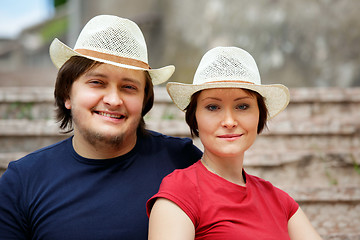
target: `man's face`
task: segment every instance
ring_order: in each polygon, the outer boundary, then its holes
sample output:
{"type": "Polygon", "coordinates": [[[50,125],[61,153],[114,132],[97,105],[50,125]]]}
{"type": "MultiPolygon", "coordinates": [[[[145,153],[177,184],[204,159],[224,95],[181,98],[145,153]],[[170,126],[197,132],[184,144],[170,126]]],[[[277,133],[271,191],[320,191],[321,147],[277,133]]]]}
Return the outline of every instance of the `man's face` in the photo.
{"type": "Polygon", "coordinates": [[[136,130],[142,117],[141,114],[143,105],[145,84],[145,75],[143,71],[122,68],[106,64],[101,64],[82,75],[73,83],[70,94],[70,98],[66,100],[65,105],[66,109],[71,109],[74,127],[74,146],[76,151],[82,156],[96,158],[103,158],[103,156],[91,156],[91,151],[95,148],[97,152],[102,151],[105,146],[109,152],[112,148],[117,151],[116,155],[121,155],[131,150],[134,146],[136,142],[136,130]]]}

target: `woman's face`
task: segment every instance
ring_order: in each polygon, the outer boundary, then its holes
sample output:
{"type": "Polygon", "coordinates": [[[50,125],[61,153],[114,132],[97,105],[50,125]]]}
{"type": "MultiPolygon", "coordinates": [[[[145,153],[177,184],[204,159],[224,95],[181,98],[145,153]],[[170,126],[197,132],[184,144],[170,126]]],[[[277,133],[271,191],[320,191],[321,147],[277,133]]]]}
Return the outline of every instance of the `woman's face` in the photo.
{"type": "Polygon", "coordinates": [[[201,91],[197,101],[196,116],[200,140],[204,146],[204,153],[218,157],[234,157],[243,156],[244,152],[253,144],[256,138],[259,118],[259,110],[256,97],[239,88],[225,88],[221,89],[209,89],[201,91]]]}

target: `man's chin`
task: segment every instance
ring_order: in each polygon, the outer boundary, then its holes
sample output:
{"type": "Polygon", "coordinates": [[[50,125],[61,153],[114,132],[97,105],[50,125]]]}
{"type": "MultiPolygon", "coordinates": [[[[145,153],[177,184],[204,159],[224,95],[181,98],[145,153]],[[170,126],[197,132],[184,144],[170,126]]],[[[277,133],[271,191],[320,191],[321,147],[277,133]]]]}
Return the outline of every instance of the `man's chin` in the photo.
{"type": "Polygon", "coordinates": [[[100,133],[88,133],[86,136],[87,141],[91,143],[92,145],[97,146],[117,147],[121,146],[123,144],[124,140],[124,134],[112,135],[100,133]]]}

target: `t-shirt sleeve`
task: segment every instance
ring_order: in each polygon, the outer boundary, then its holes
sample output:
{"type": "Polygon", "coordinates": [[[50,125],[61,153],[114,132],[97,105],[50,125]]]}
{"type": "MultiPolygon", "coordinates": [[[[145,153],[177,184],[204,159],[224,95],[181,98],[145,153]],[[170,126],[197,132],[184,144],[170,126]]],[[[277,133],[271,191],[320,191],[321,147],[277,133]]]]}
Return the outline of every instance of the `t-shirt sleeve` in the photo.
{"type": "Polygon", "coordinates": [[[287,218],[289,221],[291,217],[295,214],[299,207],[298,203],[287,193],[284,191],[278,188],[277,187],[278,194],[281,198],[281,202],[286,203],[283,205],[284,209],[284,210],[287,216],[287,218]]]}
{"type": "Polygon", "coordinates": [[[164,178],[160,186],[159,192],[147,201],[147,213],[149,217],[152,208],[157,198],[164,198],[169,200],[173,202],[179,206],[189,217],[195,226],[198,221],[199,203],[198,191],[197,190],[196,185],[192,179],[186,174],[184,170],[176,170],[164,178]]]}
{"type": "Polygon", "coordinates": [[[295,214],[299,207],[298,203],[291,197],[289,195],[289,212],[288,219],[289,221],[291,217],[295,214]]]}
{"type": "Polygon", "coordinates": [[[21,196],[21,192],[22,187],[20,181],[19,175],[16,169],[15,164],[10,163],[8,168],[5,172],[0,178],[0,239],[26,239],[25,233],[24,218],[21,209],[22,203],[21,196]]]}

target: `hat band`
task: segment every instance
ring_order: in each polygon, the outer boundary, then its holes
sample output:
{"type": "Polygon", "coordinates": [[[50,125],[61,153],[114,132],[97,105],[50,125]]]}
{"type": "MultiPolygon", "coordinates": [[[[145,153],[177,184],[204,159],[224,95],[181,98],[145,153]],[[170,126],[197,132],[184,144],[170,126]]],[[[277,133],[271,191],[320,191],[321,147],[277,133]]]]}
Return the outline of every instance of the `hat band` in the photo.
{"type": "Polygon", "coordinates": [[[232,83],[242,83],[251,84],[255,84],[252,82],[237,80],[222,80],[220,81],[214,81],[208,82],[204,82],[204,84],[219,83],[223,83],[227,82],[232,83]]]}
{"type": "Polygon", "coordinates": [[[134,59],[117,56],[110,54],[100,52],[92,50],[86,49],[75,49],[74,51],[86,56],[97,58],[109,61],[133,66],[148,69],[150,69],[150,66],[146,63],[145,62],[134,59]]]}

